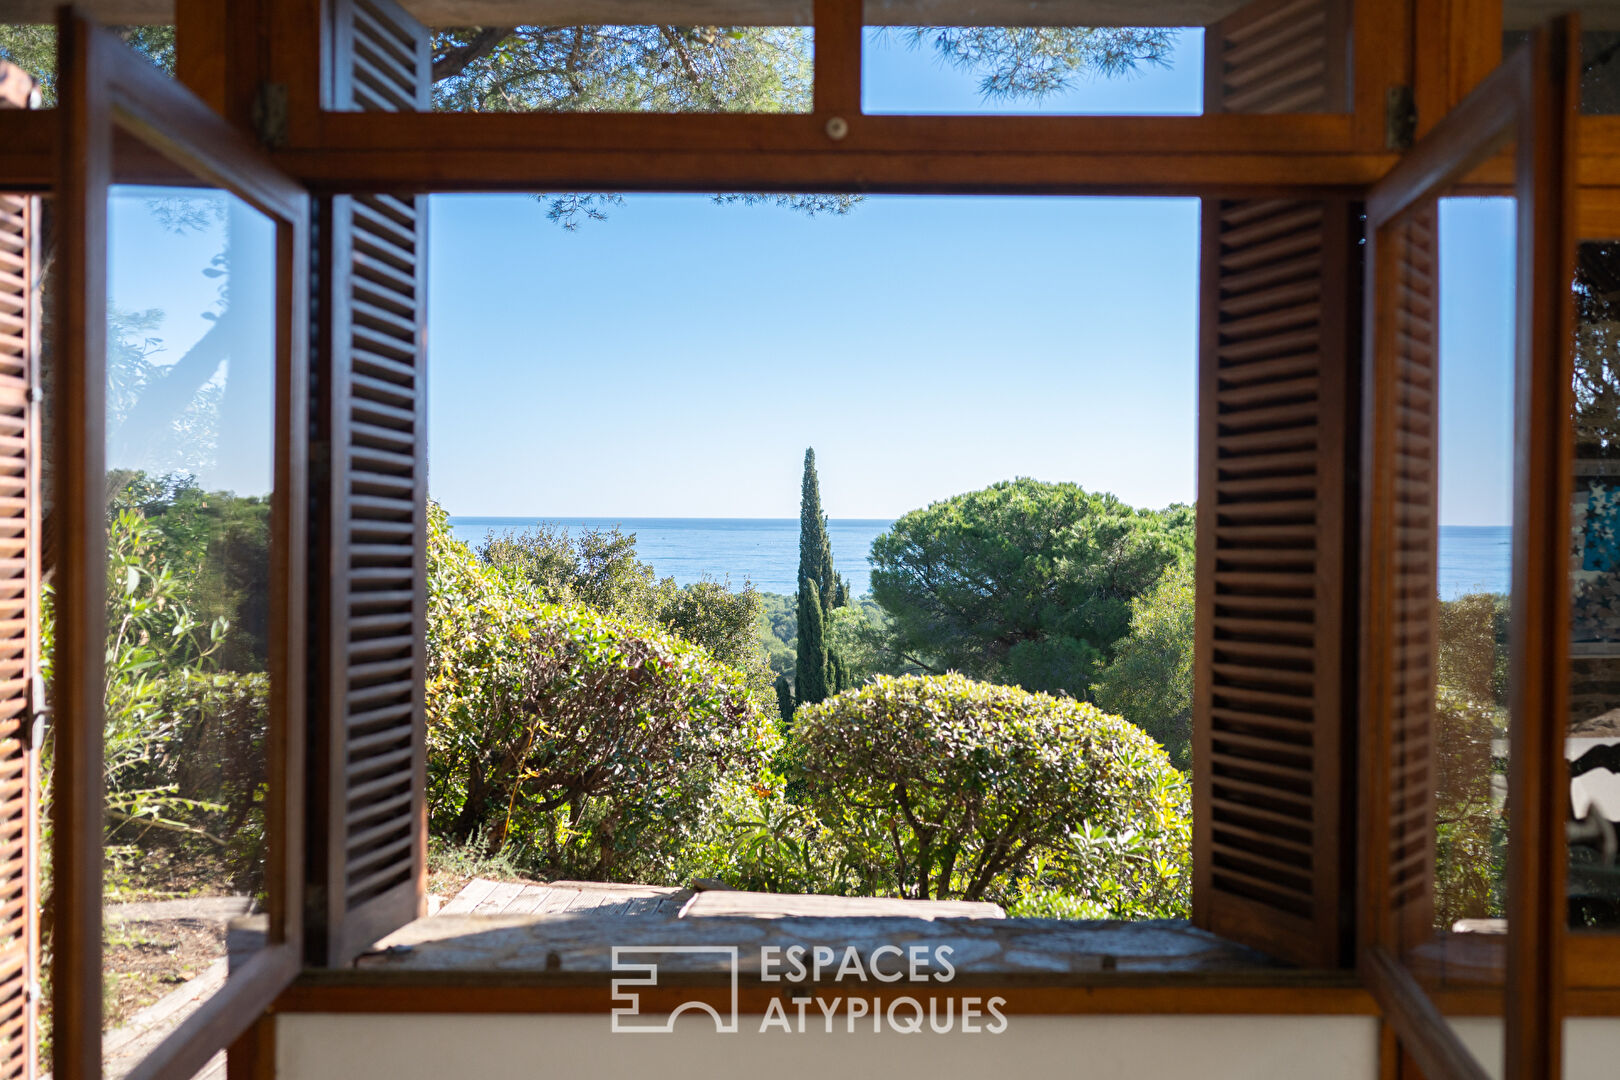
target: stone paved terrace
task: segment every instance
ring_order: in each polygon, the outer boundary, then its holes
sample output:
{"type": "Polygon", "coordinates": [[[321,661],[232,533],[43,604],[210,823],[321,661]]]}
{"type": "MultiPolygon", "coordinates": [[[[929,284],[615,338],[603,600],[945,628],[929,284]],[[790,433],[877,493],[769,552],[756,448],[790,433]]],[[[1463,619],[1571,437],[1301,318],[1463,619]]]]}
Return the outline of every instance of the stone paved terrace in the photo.
{"type": "MultiPolygon", "coordinates": [[[[611,973],[614,946],[738,946],[741,974],[758,974],[762,946],[830,946],[841,956],[852,945],[864,959],[880,946],[949,946],[956,971],[976,976],[1067,975],[1106,972],[1158,974],[1273,970],[1281,965],[1269,958],[1173,919],[1134,922],[1007,918],[997,905],[691,890],[576,882],[543,885],[473,881],[434,917],[420,919],[386,938],[356,965],[363,970],[574,974],[611,973]]],[[[661,970],[698,974],[728,971],[728,954],[717,951],[671,954],[660,963],[661,970]]]]}

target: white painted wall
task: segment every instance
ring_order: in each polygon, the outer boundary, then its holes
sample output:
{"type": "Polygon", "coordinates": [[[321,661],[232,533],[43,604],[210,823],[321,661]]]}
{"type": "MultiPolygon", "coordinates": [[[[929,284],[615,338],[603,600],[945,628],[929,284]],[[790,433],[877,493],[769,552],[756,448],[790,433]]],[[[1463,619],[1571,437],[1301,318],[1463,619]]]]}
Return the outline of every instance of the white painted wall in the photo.
{"type": "Polygon", "coordinates": [[[277,1075],[288,1080],[469,1080],[476,1077],[656,1077],[660,1080],[856,1080],[869,1076],[978,1080],[1047,1075],[1084,1080],[1147,1080],[1158,1076],[1203,1080],[1375,1080],[1377,1073],[1377,1021],[1367,1017],[1238,1016],[1012,1016],[1004,1034],[873,1034],[866,1023],[851,1035],[840,1022],[830,1035],[819,1022],[803,1033],[757,1033],[758,1017],[743,1017],[743,1034],[717,1034],[709,1017],[683,1016],[670,1034],[612,1034],[607,1015],[362,1015],[282,1014],[277,1019],[277,1075]]]}
{"type": "MultiPolygon", "coordinates": [[[[288,1080],[467,1080],[484,1076],[510,1078],[565,1076],[573,1078],[651,1076],[664,1080],[852,1080],[868,1076],[926,1076],[933,1080],[998,1080],[1020,1076],[1053,1075],[1080,1080],[1142,1080],[1196,1076],[1201,1080],[1374,1080],[1377,1076],[1377,1021],[1366,1017],[1234,1016],[1134,1016],[1012,1017],[1004,1034],[873,1034],[865,1023],[849,1034],[841,1020],[830,1034],[818,1023],[802,1034],[756,1033],[757,1018],[744,1017],[742,1034],[716,1034],[708,1017],[682,1017],[671,1034],[612,1034],[606,1015],[362,1015],[284,1014],[277,1018],[277,1075],[288,1080]]],[[[1568,1020],[1566,1031],[1566,1080],[1613,1080],[1620,1075],[1620,1018],[1568,1020]]],[[[1500,1022],[1488,1018],[1455,1019],[1458,1032],[1500,1074],[1500,1022]]]]}
{"type": "MultiPolygon", "coordinates": [[[[1620,1075],[1620,1018],[1573,1018],[1565,1021],[1565,1080],[1616,1080],[1620,1075]]],[[[1501,1021],[1496,1018],[1451,1018],[1452,1027],[1494,1078],[1503,1074],[1502,1062],[1503,1042],[1501,1021]]]]}

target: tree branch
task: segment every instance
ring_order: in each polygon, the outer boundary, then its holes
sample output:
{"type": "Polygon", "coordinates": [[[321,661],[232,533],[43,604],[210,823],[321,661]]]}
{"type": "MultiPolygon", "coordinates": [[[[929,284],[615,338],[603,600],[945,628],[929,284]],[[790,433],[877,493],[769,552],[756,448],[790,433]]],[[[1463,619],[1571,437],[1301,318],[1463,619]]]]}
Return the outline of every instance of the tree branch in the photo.
{"type": "Polygon", "coordinates": [[[508,36],[515,32],[514,27],[483,27],[467,43],[447,51],[434,59],[432,66],[432,80],[437,82],[460,75],[472,64],[487,56],[508,36]]]}

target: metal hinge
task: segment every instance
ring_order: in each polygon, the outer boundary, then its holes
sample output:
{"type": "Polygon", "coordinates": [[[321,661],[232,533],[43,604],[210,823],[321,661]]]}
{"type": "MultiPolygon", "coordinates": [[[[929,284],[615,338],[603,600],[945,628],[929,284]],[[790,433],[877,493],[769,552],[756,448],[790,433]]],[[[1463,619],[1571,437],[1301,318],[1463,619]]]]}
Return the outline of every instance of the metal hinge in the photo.
{"type": "Polygon", "coordinates": [[[255,130],[261,143],[268,148],[277,148],[285,144],[287,119],[287,86],[283,83],[260,83],[253,103],[252,118],[255,130]]]}
{"type": "Polygon", "coordinates": [[[44,743],[46,722],[51,713],[49,708],[35,710],[31,716],[30,723],[26,725],[22,732],[27,748],[31,750],[37,749],[44,743]]]}
{"type": "Polygon", "coordinates": [[[1417,124],[1417,114],[1414,95],[1411,86],[1397,85],[1389,88],[1386,97],[1386,147],[1393,151],[1404,151],[1411,148],[1415,140],[1417,124]]]}

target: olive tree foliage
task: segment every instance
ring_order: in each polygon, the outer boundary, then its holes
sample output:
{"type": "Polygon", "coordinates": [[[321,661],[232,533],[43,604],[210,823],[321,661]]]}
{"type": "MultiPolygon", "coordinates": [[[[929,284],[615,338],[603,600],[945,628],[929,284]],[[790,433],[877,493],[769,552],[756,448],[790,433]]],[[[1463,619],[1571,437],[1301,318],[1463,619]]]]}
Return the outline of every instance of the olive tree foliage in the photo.
{"type": "Polygon", "coordinates": [[[1114,900],[1115,910],[1177,910],[1184,901],[1189,787],[1159,746],[1141,730],[1088,704],[953,675],[881,677],[815,705],[800,706],[784,758],[786,774],[869,887],[914,898],[1010,901],[1034,877],[1079,901],[1114,900]]]}
{"type": "Polygon", "coordinates": [[[451,536],[442,509],[431,506],[429,535],[427,699],[430,821],[435,831],[465,842],[480,838],[492,849],[516,845],[552,874],[610,880],[670,881],[685,847],[715,812],[716,788],[727,773],[758,771],[773,748],[774,735],[742,673],[715,660],[705,649],[650,624],[601,612],[580,603],[552,604],[511,568],[489,564],[451,536]]]}
{"type": "Polygon", "coordinates": [[[1133,508],[1110,494],[1088,493],[1077,485],[1021,478],[950,498],[904,515],[873,542],[871,592],[887,616],[888,647],[895,659],[936,674],[952,670],[1033,690],[1084,697],[1130,627],[1133,599],[1149,590],[1168,567],[1189,557],[1194,537],[1194,511],[1184,505],[1157,512],[1133,508]]]}

